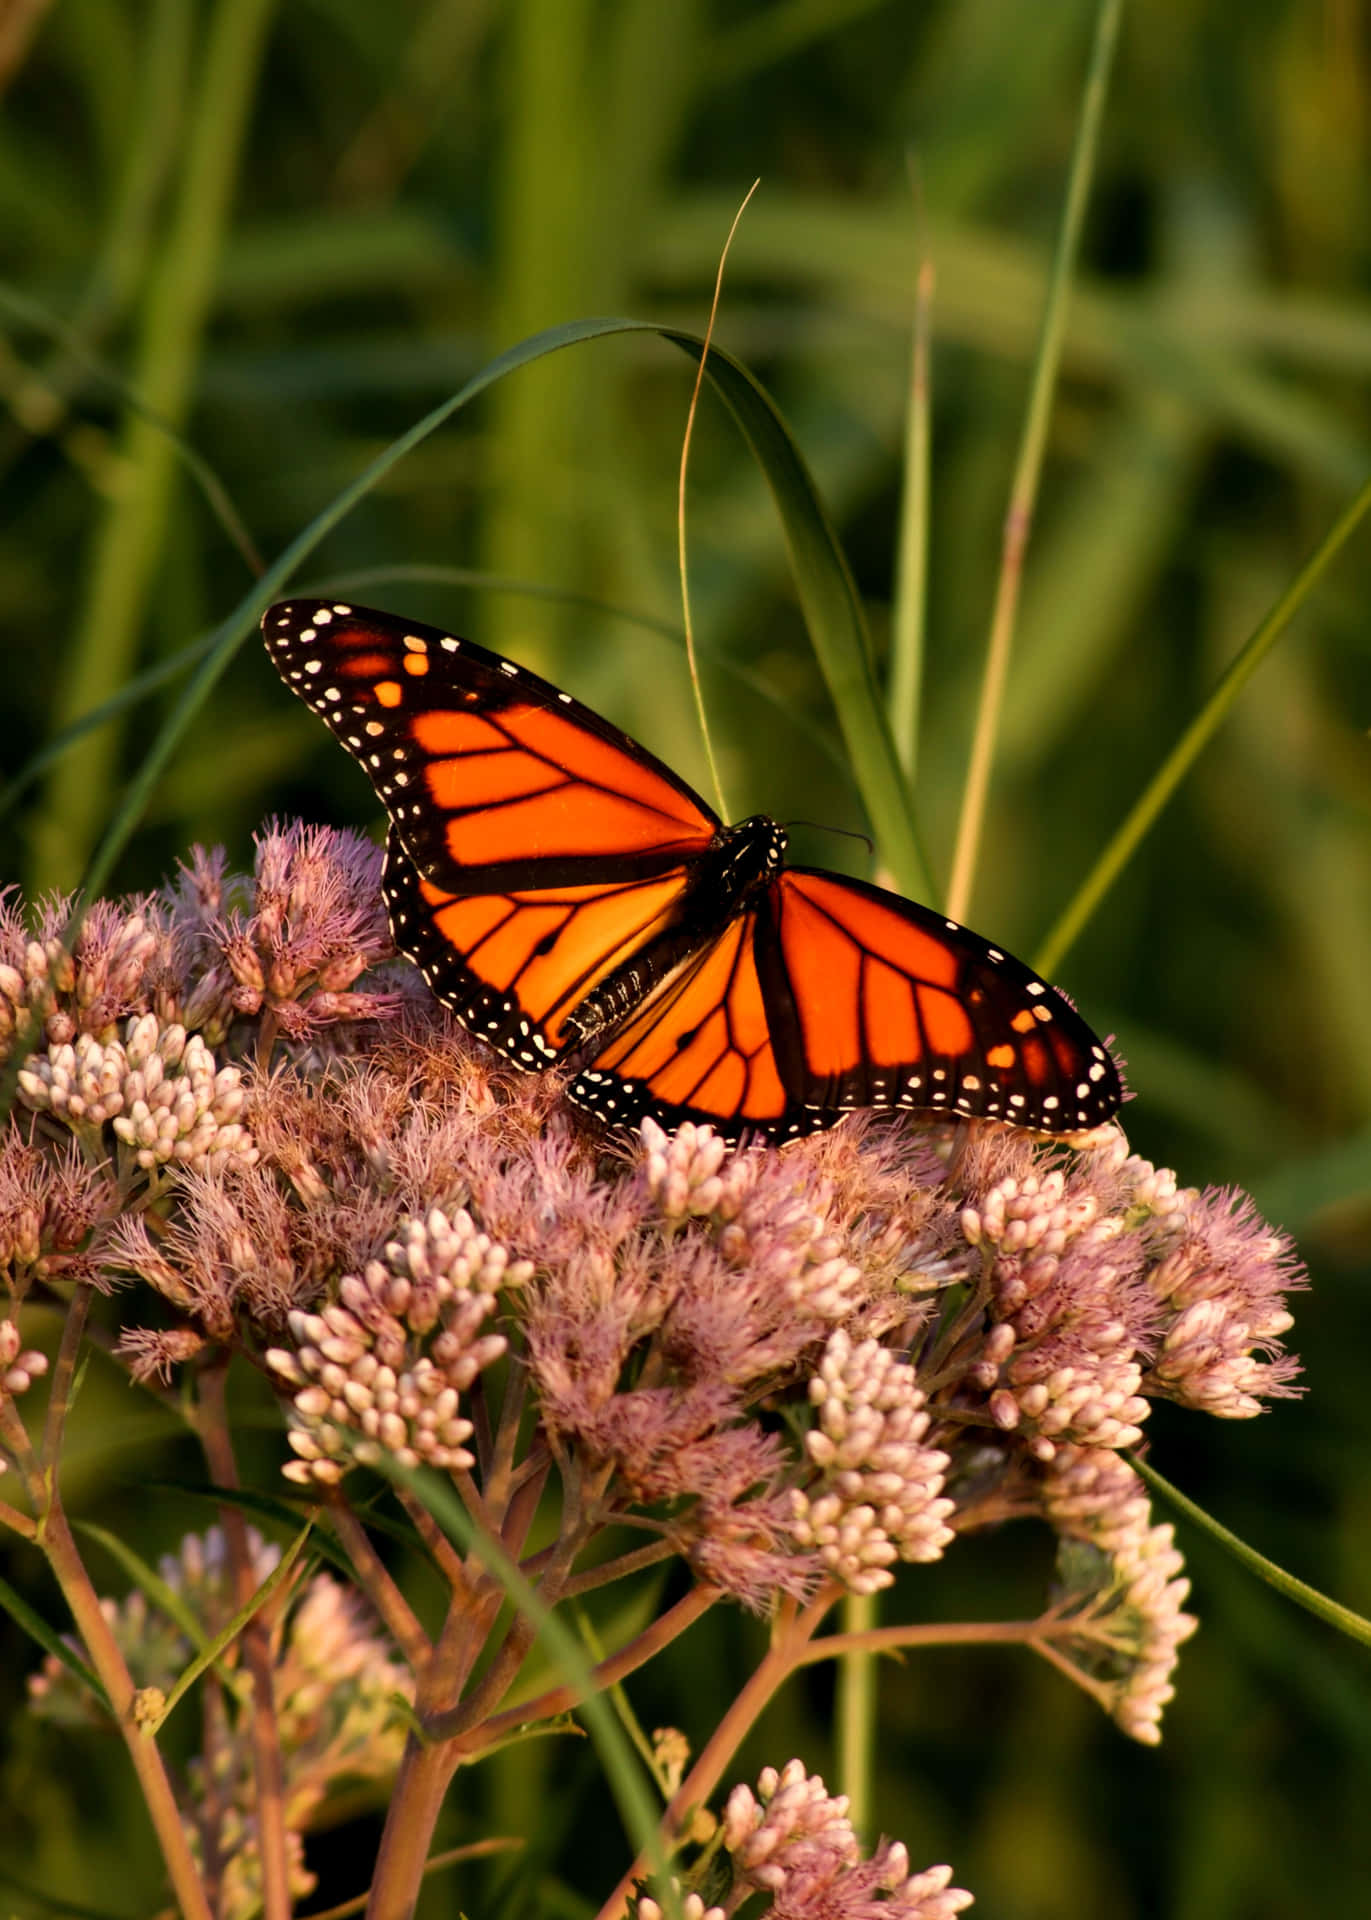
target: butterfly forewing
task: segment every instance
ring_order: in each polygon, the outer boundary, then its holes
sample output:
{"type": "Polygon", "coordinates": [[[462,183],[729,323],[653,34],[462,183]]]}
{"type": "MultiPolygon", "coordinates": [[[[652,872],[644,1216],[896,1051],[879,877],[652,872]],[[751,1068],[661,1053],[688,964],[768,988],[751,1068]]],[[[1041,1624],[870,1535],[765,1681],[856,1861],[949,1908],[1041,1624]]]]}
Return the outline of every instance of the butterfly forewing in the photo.
{"type": "Polygon", "coordinates": [[[285,681],[328,725],[367,772],[411,858],[422,873],[452,891],[592,883],[666,873],[709,845],[719,822],[689,786],[625,734],[536,675],[443,631],[341,603],[305,600],[274,605],[262,621],[268,651],[285,681]]]}

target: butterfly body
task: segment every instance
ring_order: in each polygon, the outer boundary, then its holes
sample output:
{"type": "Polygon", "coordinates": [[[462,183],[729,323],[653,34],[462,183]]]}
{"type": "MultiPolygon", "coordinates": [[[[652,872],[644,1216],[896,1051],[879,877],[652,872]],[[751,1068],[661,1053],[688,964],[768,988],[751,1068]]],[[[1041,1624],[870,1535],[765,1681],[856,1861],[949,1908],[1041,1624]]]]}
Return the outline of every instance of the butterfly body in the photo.
{"type": "Polygon", "coordinates": [[[530,1070],[557,1064],[571,1071],[570,1096],[611,1124],[694,1119],[779,1140],[828,1126],[854,1106],[907,1107],[999,1118],[1053,1133],[1088,1129],[1109,1118],[1123,1097],[1114,1063],[1065,997],[982,937],[885,890],[818,869],[787,865],[785,829],[762,814],[729,827],[670,769],[609,722],[523,668],[442,631],[340,603],[296,600],[270,608],[262,623],[269,652],[287,684],[322,717],[366,771],[391,817],[384,885],[395,940],[467,1026],[530,1070]]]}

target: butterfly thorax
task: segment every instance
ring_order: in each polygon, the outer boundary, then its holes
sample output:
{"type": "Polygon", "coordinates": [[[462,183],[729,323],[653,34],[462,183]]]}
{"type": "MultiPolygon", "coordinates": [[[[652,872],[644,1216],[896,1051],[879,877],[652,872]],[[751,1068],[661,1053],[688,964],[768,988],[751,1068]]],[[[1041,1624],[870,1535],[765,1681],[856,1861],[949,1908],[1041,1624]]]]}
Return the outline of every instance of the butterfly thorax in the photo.
{"type": "Polygon", "coordinates": [[[627,1014],[639,1007],[654,988],[704,947],[763,890],[782,865],[788,841],[785,829],[766,815],[756,815],[732,826],[720,826],[705,853],[697,858],[690,882],[670,919],[628,961],[612,970],[578,1003],[565,1028],[573,1043],[570,1057],[576,1065],[591,1059],[627,1014]]]}

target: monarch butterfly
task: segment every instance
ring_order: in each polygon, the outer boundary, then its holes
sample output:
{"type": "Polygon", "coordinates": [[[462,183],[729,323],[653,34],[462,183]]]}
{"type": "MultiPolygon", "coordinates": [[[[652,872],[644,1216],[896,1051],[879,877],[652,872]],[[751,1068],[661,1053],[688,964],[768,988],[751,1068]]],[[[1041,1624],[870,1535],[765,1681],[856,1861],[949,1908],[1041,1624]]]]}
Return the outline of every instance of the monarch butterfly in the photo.
{"type": "Polygon", "coordinates": [[[383,885],[395,941],[465,1025],[528,1070],[558,1064],[573,1070],[569,1097],[613,1125],[691,1120],[778,1140],[826,1128],[852,1107],[915,1108],[999,1119],[1048,1133],[1088,1129],[1110,1118],[1123,1097],[1116,1065],[1067,999],[1012,957],[956,923],[880,888],[822,870],[785,865],[786,831],[764,815],[727,827],[683,780],[619,729],[534,674],[467,641],[385,613],[312,599],[277,603],[262,619],[268,653],[288,686],[325,721],[367,773],[390,816],[383,885]]]}

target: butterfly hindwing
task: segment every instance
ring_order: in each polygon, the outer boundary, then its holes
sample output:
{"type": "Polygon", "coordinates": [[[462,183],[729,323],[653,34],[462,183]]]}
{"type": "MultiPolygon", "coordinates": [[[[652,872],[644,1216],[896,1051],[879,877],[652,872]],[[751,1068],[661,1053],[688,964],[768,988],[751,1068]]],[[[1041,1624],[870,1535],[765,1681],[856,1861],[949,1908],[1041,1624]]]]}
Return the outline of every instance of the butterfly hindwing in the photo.
{"type": "Polygon", "coordinates": [[[681,898],[686,878],[681,871],[631,881],[473,893],[450,893],[418,871],[392,825],[387,844],[383,886],[396,946],[419,966],[434,993],[456,1011],[470,1030],[506,1051],[520,1066],[531,1069],[553,1064],[566,1045],[565,1016],[614,967],[630,958],[663,924],[681,898]]]}
{"type": "Polygon", "coordinates": [[[366,609],[312,599],[273,605],[262,622],[268,651],[288,686],[325,721],[367,773],[419,871],[451,891],[588,884],[670,871],[707,846],[720,822],[702,800],[667,767],[604,719],[529,671],[441,630],[366,609]]]}
{"type": "Polygon", "coordinates": [[[964,1117],[991,1117],[1047,1132],[1088,1130],[1109,1117],[1122,1099],[1116,1067],[1066,997],[974,932],[884,890],[820,870],[784,868],[753,907],[730,923],[718,939],[641,1005],[571,1088],[572,1097],[610,1120],[633,1121],[647,1111],[660,1119],[709,1121],[734,1134],[751,1128],[782,1139],[831,1125],[841,1112],[861,1107],[930,1109],[964,1117]]]}
{"type": "Polygon", "coordinates": [[[645,999],[570,1086],[570,1098],[616,1124],[635,1124],[646,1112],[668,1126],[687,1118],[709,1121],[732,1136],[749,1127],[781,1138],[829,1124],[837,1115],[805,1117],[787,1091],[776,1049],[787,1045],[791,1033],[767,1001],[757,967],[757,913],[749,909],[731,919],[718,936],[645,999]]]}
{"type": "Polygon", "coordinates": [[[1044,1131],[1086,1130],[1109,1118],[1123,1097],[1116,1066],[1067,998],[1019,961],[965,927],[880,888],[819,870],[788,867],[772,885],[761,972],[773,1005],[783,1005],[799,1028],[799,1063],[793,1089],[802,1105],[830,1108],[908,1106],[1003,1119],[1044,1131]]]}

